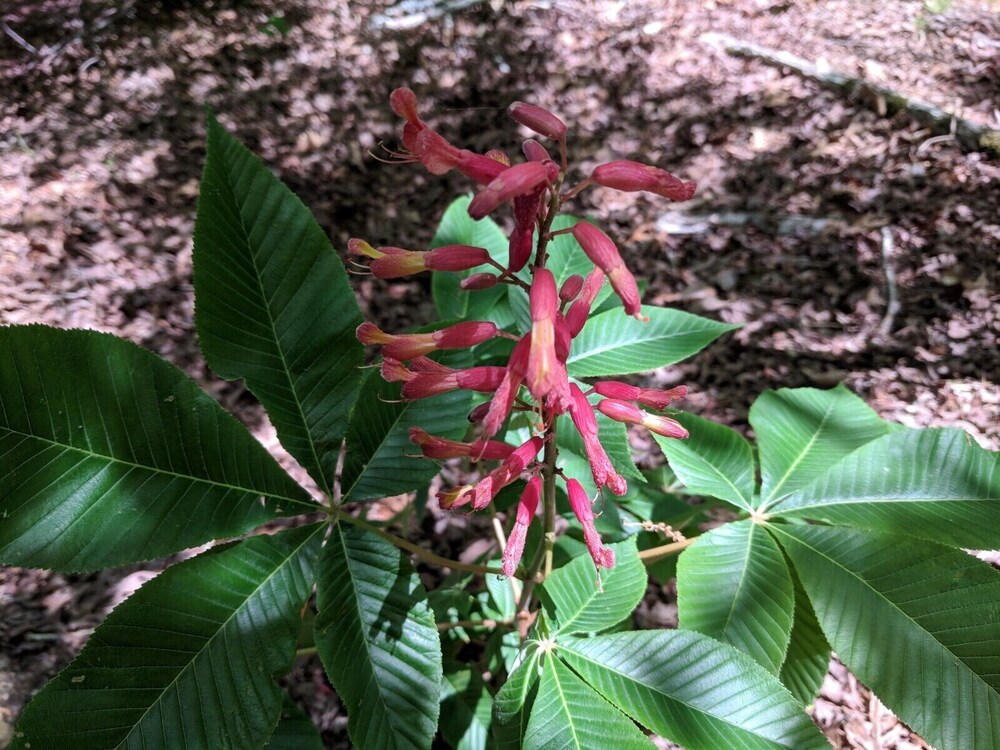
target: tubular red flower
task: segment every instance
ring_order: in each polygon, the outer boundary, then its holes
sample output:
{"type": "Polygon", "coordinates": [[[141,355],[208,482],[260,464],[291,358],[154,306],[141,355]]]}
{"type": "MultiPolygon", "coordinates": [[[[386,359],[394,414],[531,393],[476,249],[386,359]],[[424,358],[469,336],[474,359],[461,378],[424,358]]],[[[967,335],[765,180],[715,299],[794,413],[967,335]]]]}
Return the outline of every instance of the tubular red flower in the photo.
{"type": "Polygon", "coordinates": [[[406,276],[427,270],[426,259],[426,253],[414,251],[404,251],[403,253],[385,254],[371,262],[370,269],[375,278],[390,279],[406,276]]]}
{"type": "Polygon", "coordinates": [[[542,481],[540,477],[536,476],[528,480],[517,507],[515,521],[507,540],[503,553],[501,566],[505,575],[512,577],[523,554],[528,528],[536,513],[541,495],[542,481]]]}
{"type": "Polygon", "coordinates": [[[495,391],[506,372],[505,368],[493,366],[481,366],[462,370],[432,371],[411,373],[402,387],[402,398],[409,400],[416,400],[459,389],[487,392],[495,391]]]}
{"type": "Polygon", "coordinates": [[[503,170],[481,191],[473,199],[468,208],[469,215],[475,219],[482,219],[500,205],[517,197],[530,194],[540,187],[551,185],[553,180],[550,176],[550,172],[543,164],[536,162],[525,162],[503,170]]]}
{"type": "Polygon", "coordinates": [[[668,417],[650,414],[629,403],[616,399],[604,399],[598,405],[598,409],[608,417],[620,422],[642,425],[652,432],[668,437],[682,439],[688,436],[687,430],[676,421],[668,417]]]}
{"type": "Polygon", "coordinates": [[[639,398],[642,392],[641,388],[617,381],[599,381],[592,386],[597,394],[610,398],[627,401],[634,401],[639,398]]]}
{"type": "Polygon", "coordinates": [[[384,357],[380,369],[380,376],[387,382],[403,382],[411,380],[416,375],[407,369],[403,363],[390,357],[384,357]]]}
{"type": "Polygon", "coordinates": [[[488,322],[472,321],[453,325],[432,333],[392,335],[386,333],[370,322],[362,323],[355,333],[360,342],[367,345],[383,344],[383,356],[402,361],[414,359],[440,349],[459,349],[474,346],[495,336],[498,330],[495,324],[488,322]]]}
{"type": "Polygon", "coordinates": [[[614,551],[602,545],[599,533],[595,530],[594,517],[589,497],[576,479],[567,479],[566,484],[570,507],[583,527],[584,541],[596,567],[613,568],[615,564],[615,556],[614,551]]]}
{"type": "Polygon", "coordinates": [[[508,273],[515,273],[523,268],[529,260],[533,246],[533,230],[541,209],[541,197],[544,191],[544,186],[527,195],[514,198],[513,203],[515,225],[509,240],[508,273]]]}
{"type": "Polygon", "coordinates": [[[416,427],[411,427],[409,431],[410,441],[421,447],[424,456],[429,458],[442,459],[468,456],[476,460],[502,460],[508,457],[516,448],[500,441],[476,441],[469,443],[451,440],[430,435],[425,431],[416,427]]]}
{"type": "Polygon", "coordinates": [[[484,154],[484,156],[497,162],[507,167],[511,165],[509,157],[502,151],[498,149],[491,149],[484,154]]]}
{"type": "Polygon", "coordinates": [[[488,474],[477,483],[471,501],[473,509],[477,511],[484,509],[496,496],[502,488],[516,480],[524,469],[528,467],[535,459],[544,442],[543,438],[536,436],[526,441],[507,456],[499,467],[488,474]]]}
{"type": "Polygon", "coordinates": [[[441,491],[437,493],[437,497],[439,504],[442,509],[449,510],[464,506],[472,500],[474,493],[474,487],[471,485],[465,485],[446,491],[441,491]]]}
{"type": "Polygon", "coordinates": [[[491,437],[497,433],[512,409],[519,388],[524,379],[527,366],[531,343],[531,333],[524,335],[515,346],[508,361],[505,376],[497,388],[493,398],[490,402],[483,420],[484,430],[484,437],[491,437]]]}
{"type": "Polygon", "coordinates": [[[555,317],[558,312],[559,302],[554,277],[550,271],[543,268],[536,269],[529,293],[530,312],[532,321],[531,342],[527,370],[526,382],[529,390],[536,399],[541,400],[556,386],[554,379],[557,375],[556,369],[555,332],[555,317]]]}
{"type": "Polygon", "coordinates": [[[507,110],[510,117],[520,124],[539,134],[557,141],[561,141],[565,139],[567,131],[566,125],[554,114],[538,106],[517,101],[511,104],[507,110]]]}
{"type": "Polygon", "coordinates": [[[596,268],[586,277],[582,289],[577,298],[571,305],[565,316],[568,329],[571,337],[575,338],[583,328],[589,316],[590,310],[596,297],[604,283],[606,277],[602,269],[596,268]]]}
{"type": "Polygon", "coordinates": [[[641,315],[640,295],[636,281],[625,265],[613,241],[598,228],[588,222],[582,221],[573,226],[572,233],[590,260],[607,275],[613,289],[622,300],[626,313],[637,317],[641,315]]]}
{"type": "Polygon", "coordinates": [[[583,440],[586,454],[591,467],[593,480],[597,487],[607,486],[618,496],[624,495],[627,490],[627,482],[615,470],[598,437],[598,425],[591,406],[585,395],[575,383],[569,385],[572,401],[569,411],[572,420],[583,440]]]}
{"type": "Polygon", "coordinates": [[[594,385],[594,390],[600,395],[613,399],[629,401],[635,401],[649,407],[661,410],[665,408],[674,401],[684,398],[687,393],[687,387],[683,385],[666,390],[646,389],[630,385],[617,381],[600,381],[594,385]]]}
{"type": "Polygon", "coordinates": [[[696,183],[683,181],[664,170],[648,165],[626,160],[619,160],[600,165],[593,170],[590,179],[598,185],[626,192],[646,191],[677,201],[683,201],[692,198],[696,188],[696,183]]]}

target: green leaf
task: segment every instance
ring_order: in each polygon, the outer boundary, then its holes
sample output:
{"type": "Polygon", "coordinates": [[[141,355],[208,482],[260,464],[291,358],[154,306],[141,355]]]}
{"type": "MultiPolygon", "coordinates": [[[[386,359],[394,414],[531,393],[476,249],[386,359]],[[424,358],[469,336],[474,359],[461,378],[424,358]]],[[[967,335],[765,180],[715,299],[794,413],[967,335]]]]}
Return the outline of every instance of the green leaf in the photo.
{"type": "Polygon", "coordinates": [[[642,314],[649,317],[649,323],[644,323],[624,314],[621,310],[614,310],[596,315],[590,319],[574,342],[567,363],[569,374],[575,377],[595,377],[638,373],[675,363],[699,351],[723,333],[740,327],[722,323],[673,309],[643,306],[642,314]]]}
{"type": "Polygon", "coordinates": [[[443,737],[454,750],[485,750],[491,737],[491,720],[493,699],[478,672],[465,669],[457,672],[445,674],[442,684],[440,729],[443,737]]]}
{"type": "Polygon", "coordinates": [[[554,625],[554,632],[563,635],[598,632],[613,626],[629,616],[644,595],[647,582],[646,570],[638,557],[634,537],[610,546],[616,553],[616,566],[600,573],[600,587],[598,583],[598,573],[589,555],[581,555],[552,573],[539,587],[540,595],[546,614],[554,625]]]}
{"type": "Polygon", "coordinates": [[[958,550],[909,537],[826,527],[772,525],[801,579],[827,638],[843,662],[899,717],[940,750],[1000,747],[1000,572],[958,550]]]}
{"type": "Polygon", "coordinates": [[[127,341],[102,333],[35,326],[0,327],[0,488],[0,560],[7,564],[75,571],[98,569],[162,556],[219,538],[239,535],[276,516],[313,511],[317,506],[240,424],[176,367],[127,341]]]}
{"type": "Polygon", "coordinates": [[[1000,545],[1000,455],[983,450],[963,430],[927,429],[895,432],[868,443],[845,458],[825,474],[775,505],[772,510],[775,515],[804,517],[836,524],[918,536],[956,546],[979,549],[993,549],[1000,545]]]}
{"type": "Polygon", "coordinates": [[[691,750],[719,750],[724,747],[745,750],[829,750],[828,742],[776,678],[743,653],[701,634],[688,631],[639,631],[582,639],[566,639],[559,645],[558,654],[590,685],[641,725],[691,750]]]}
{"type": "Polygon", "coordinates": [[[526,730],[523,745],[524,750],[593,750],[597,748],[612,748],[626,750],[648,750],[653,746],[635,724],[586,684],[552,654],[546,654],[542,661],[540,682],[526,730]]]}
{"type": "Polygon", "coordinates": [[[294,702],[286,693],[283,698],[283,704],[278,724],[263,750],[324,750],[323,742],[318,730],[309,717],[294,702]]]}
{"type": "MultiPolygon", "coordinates": [[[[512,317],[507,304],[505,286],[499,285],[489,290],[465,291],[459,287],[460,280],[475,273],[486,272],[496,273],[497,269],[493,265],[485,264],[462,273],[433,273],[432,278],[432,293],[439,317],[443,319],[466,320],[476,319],[491,320],[502,327],[510,324],[512,317]],[[493,315],[499,315],[501,320],[494,320],[493,315]]],[[[431,249],[456,243],[486,248],[494,260],[506,266],[508,255],[508,240],[501,228],[489,217],[476,221],[469,216],[468,209],[472,196],[468,195],[457,198],[449,205],[430,244],[431,249]]]]}
{"type": "Polygon", "coordinates": [[[832,650],[823,633],[807,595],[793,569],[792,571],[793,587],[795,600],[794,617],[790,640],[785,659],[778,678],[804,707],[812,704],[820,690],[829,666],[832,650]]]}
{"type": "Polygon", "coordinates": [[[733,429],[687,413],[680,413],[672,416],[689,431],[689,438],[678,440],[653,434],[675,473],[691,493],[711,496],[727,501],[745,510],[752,509],[755,487],[755,466],[751,447],[748,441],[733,429]]]}
{"type": "Polygon", "coordinates": [[[323,525],[315,524],[218,548],[165,570],[113,611],[97,629],[77,658],[39,693],[26,709],[17,728],[13,749],[76,747],[81,750],[116,748],[174,749],[226,748],[251,750],[261,747],[272,733],[281,711],[283,692],[273,680],[292,666],[303,605],[310,594],[323,525]]]}
{"type": "Polygon", "coordinates": [[[832,390],[819,390],[810,388],[786,389],[763,392],[750,409],[749,420],[757,438],[762,478],[760,509],[770,507],[778,499],[803,487],[829,469],[838,461],[862,445],[886,434],[889,428],[870,407],[840,384],[832,390]]]}
{"type": "Polygon", "coordinates": [[[454,391],[429,398],[406,402],[401,401],[401,384],[383,382],[377,370],[371,370],[363,382],[362,391],[352,411],[344,462],[340,483],[345,503],[402,494],[426,484],[441,470],[437,462],[422,457],[419,448],[409,440],[409,428],[418,426],[433,435],[454,439],[462,437],[468,427],[467,415],[472,401],[467,391],[454,391]]]}
{"type": "Polygon", "coordinates": [[[195,229],[194,276],[198,338],[210,368],[226,379],[242,378],[265,407],[283,445],[328,495],[347,424],[348,411],[358,388],[363,351],[353,332],[362,319],[343,267],[324,232],[301,201],[248,150],[209,116],[207,152],[195,229]]]}
{"type": "Polygon", "coordinates": [[[791,576],[780,547],[759,524],[746,520],[721,526],[702,536],[679,556],[677,577],[679,627],[700,632],[732,645],[749,655],[773,674],[777,674],[784,659],[792,628],[794,602],[791,576]]]}
{"type": "Polygon", "coordinates": [[[442,668],[441,645],[424,588],[408,560],[399,550],[377,535],[342,523],[335,524],[324,549],[317,586],[316,646],[324,666],[348,713],[348,730],[353,744],[361,748],[429,748],[437,726],[442,668]]]}
{"type": "Polygon", "coordinates": [[[493,732],[498,750],[520,750],[527,727],[538,688],[539,664],[541,655],[537,647],[537,641],[528,640],[524,645],[523,659],[510,675],[495,697],[493,708],[493,732]]]}

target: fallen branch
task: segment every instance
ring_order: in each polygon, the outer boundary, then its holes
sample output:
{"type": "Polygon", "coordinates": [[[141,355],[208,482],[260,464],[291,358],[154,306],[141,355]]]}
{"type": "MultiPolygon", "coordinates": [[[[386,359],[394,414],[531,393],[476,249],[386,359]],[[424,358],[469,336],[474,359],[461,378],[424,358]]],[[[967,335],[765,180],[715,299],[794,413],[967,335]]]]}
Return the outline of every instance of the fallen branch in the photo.
{"type": "Polygon", "coordinates": [[[988,152],[1000,157],[1000,132],[943,110],[929,103],[910,98],[900,93],[860,78],[833,71],[824,70],[802,58],[789,53],[741,41],[724,34],[710,33],[702,36],[702,40],[719,48],[732,56],[758,60],[772,66],[787,68],[804,78],[817,82],[852,99],[859,99],[871,105],[875,104],[884,105],[884,113],[893,114],[903,110],[915,120],[936,133],[952,135],[961,146],[968,150],[988,152]]]}

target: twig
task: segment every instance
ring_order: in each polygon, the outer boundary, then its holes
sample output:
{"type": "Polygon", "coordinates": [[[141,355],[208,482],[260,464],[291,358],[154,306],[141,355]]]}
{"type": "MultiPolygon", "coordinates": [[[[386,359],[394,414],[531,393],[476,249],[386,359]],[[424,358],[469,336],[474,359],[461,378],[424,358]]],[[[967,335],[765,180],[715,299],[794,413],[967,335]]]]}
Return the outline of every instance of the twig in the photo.
{"type": "Polygon", "coordinates": [[[467,620],[462,620],[451,622],[441,622],[436,625],[437,629],[441,631],[458,628],[468,628],[483,627],[495,629],[502,627],[513,627],[514,623],[509,620],[498,620],[488,619],[474,620],[471,619],[467,620]]]}
{"type": "Polygon", "coordinates": [[[7,35],[16,43],[31,54],[38,55],[38,50],[17,33],[5,22],[0,22],[0,26],[7,35]]]}
{"type": "Polygon", "coordinates": [[[645,550],[639,552],[639,558],[644,564],[649,565],[659,561],[660,560],[682,551],[696,541],[698,537],[692,537],[679,542],[675,542],[668,544],[645,550]]]}
{"type": "Polygon", "coordinates": [[[403,538],[399,537],[361,519],[350,515],[338,509],[335,515],[341,520],[377,534],[381,536],[398,548],[405,550],[428,563],[442,567],[485,575],[489,574],[504,575],[503,571],[496,567],[465,563],[440,556],[425,549],[403,538]]]}
{"type": "Polygon", "coordinates": [[[898,294],[895,269],[892,258],[894,249],[894,243],[891,229],[887,226],[883,226],[880,231],[881,237],[881,246],[883,266],[886,281],[887,295],[887,307],[885,315],[879,326],[879,333],[887,337],[893,329],[895,317],[901,309],[898,294]]]}

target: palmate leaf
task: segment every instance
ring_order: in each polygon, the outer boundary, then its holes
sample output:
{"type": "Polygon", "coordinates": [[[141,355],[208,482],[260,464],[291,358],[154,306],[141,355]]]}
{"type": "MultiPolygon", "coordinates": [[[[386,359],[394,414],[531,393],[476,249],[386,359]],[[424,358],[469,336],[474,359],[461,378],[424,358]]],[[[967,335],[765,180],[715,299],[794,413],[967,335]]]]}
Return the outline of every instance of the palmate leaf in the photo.
{"type": "Polygon", "coordinates": [[[371,370],[365,379],[358,399],[352,410],[343,469],[340,480],[344,502],[353,502],[401,494],[425,486],[441,469],[437,463],[422,456],[419,448],[410,441],[409,428],[417,426],[433,435],[453,439],[460,438],[468,428],[467,415],[472,401],[468,391],[454,391],[429,398],[408,402],[401,401],[401,386],[397,383],[385,383],[377,370],[371,370]]]}
{"type": "Polygon", "coordinates": [[[258,537],[208,552],[167,569],[113,611],[97,629],[77,658],[38,694],[25,710],[17,729],[13,750],[72,747],[84,750],[134,749],[151,750],[216,750],[220,748],[255,750],[265,743],[280,718],[283,692],[273,680],[291,667],[304,604],[311,591],[323,527],[322,523],[258,537]]]}
{"type": "Polygon", "coordinates": [[[979,549],[993,549],[1000,545],[1000,455],[983,450],[962,430],[926,429],[895,432],[868,443],[849,455],[814,481],[776,504],[771,510],[774,515],[803,517],[841,525],[907,534],[957,546],[979,549]]]}
{"type": "Polygon", "coordinates": [[[696,542],[682,553],[678,561],[677,583],[679,627],[694,630],[731,644],[749,655],[773,674],[777,674],[784,659],[792,628],[794,600],[792,580],[781,549],[761,525],[746,520],[727,524],[699,537],[696,542]]]}
{"type": "Polygon", "coordinates": [[[322,555],[317,590],[316,646],[324,666],[348,713],[348,731],[354,745],[364,750],[429,748],[437,726],[442,665],[441,645],[427,595],[410,563],[399,550],[376,534],[340,523],[334,525],[322,555]]]}
{"type": "Polygon", "coordinates": [[[645,569],[638,556],[634,537],[609,547],[616,553],[616,567],[600,572],[602,586],[598,587],[598,573],[589,555],[581,555],[553,572],[539,587],[540,595],[546,614],[553,625],[555,633],[561,635],[596,632],[612,627],[630,615],[645,593],[647,578],[645,569]]]}
{"type": "Polygon", "coordinates": [[[804,388],[767,391],[757,398],[750,410],[749,419],[757,437],[762,479],[761,496],[758,502],[760,509],[769,507],[782,497],[796,491],[827,471],[835,463],[862,445],[888,433],[891,427],[859,398],[841,385],[831,390],[804,388]]]}
{"type": "MultiPolygon", "coordinates": [[[[488,290],[464,291],[458,286],[462,278],[480,272],[497,272],[493,265],[485,264],[460,274],[439,272],[432,275],[432,292],[439,318],[445,320],[489,320],[504,328],[512,322],[513,316],[508,304],[505,286],[500,285],[488,290]]],[[[494,260],[502,265],[506,265],[508,254],[508,240],[501,228],[489,217],[476,221],[469,216],[468,209],[472,196],[467,195],[455,199],[446,210],[430,244],[431,248],[459,244],[486,248],[494,260]]]]}
{"type": "Polygon", "coordinates": [[[691,493],[706,495],[727,501],[744,510],[750,510],[753,506],[755,490],[755,465],[751,447],[748,441],[733,429],[687,413],[673,415],[689,432],[689,438],[679,440],[652,434],[663,451],[675,473],[691,493]]]}
{"type": "Polygon", "coordinates": [[[960,551],[926,541],[903,536],[825,527],[773,525],[772,529],[787,552],[809,596],[826,637],[845,664],[878,695],[889,708],[939,750],[1000,747],[1000,581],[1000,574],[984,563],[960,551]]]}
{"type": "Polygon", "coordinates": [[[195,227],[194,278],[198,337],[209,366],[227,379],[242,378],[265,407],[283,445],[328,495],[347,422],[348,411],[359,383],[363,352],[353,333],[362,319],[342,265],[324,232],[301,201],[255,157],[209,116],[207,154],[195,227]]]}
{"type": "Polygon", "coordinates": [[[722,323],[673,309],[643,306],[642,314],[650,319],[648,323],[641,322],[616,309],[591,317],[572,345],[567,364],[569,375],[576,377],[596,377],[637,373],[675,363],[699,351],[722,334],[740,326],[722,323]]]}
{"type": "Polygon", "coordinates": [[[612,748],[624,750],[648,750],[653,746],[630,719],[585,683],[557,658],[551,653],[543,656],[541,662],[541,675],[523,740],[523,750],[592,750],[596,748],[612,748]]]}
{"type": "Polygon", "coordinates": [[[305,491],[292,481],[248,431],[176,367],[125,340],[95,332],[32,326],[0,328],[0,559],[8,564],[77,571],[95,569],[158,557],[219,538],[241,534],[276,516],[306,512],[316,508],[305,491]]]}
{"type": "Polygon", "coordinates": [[[558,645],[558,655],[594,689],[643,726],[691,750],[719,750],[723,748],[746,750],[830,750],[827,741],[782,685],[760,665],[732,647],[692,631],[639,631],[588,638],[565,638],[558,645]]]}

